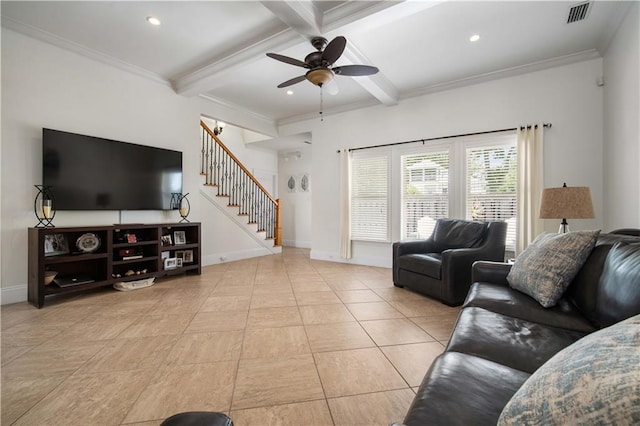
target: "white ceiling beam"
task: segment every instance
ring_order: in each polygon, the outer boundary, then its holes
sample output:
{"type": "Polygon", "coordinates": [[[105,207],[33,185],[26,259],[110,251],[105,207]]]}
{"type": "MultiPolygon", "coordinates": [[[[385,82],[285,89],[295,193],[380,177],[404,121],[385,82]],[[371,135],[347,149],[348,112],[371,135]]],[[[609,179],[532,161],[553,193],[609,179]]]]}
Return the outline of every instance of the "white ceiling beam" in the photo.
{"type": "MultiPolygon", "coordinates": [[[[361,76],[352,78],[357,83],[383,104],[387,106],[397,105],[398,101],[399,95],[397,90],[390,81],[386,78],[382,72],[378,72],[377,74],[369,76],[361,76]]],[[[342,56],[353,64],[372,65],[371,62],[353,43],[349,42],[342,56]]]]}
{"type": "Polygon", "coordinates": [[[347,1],[325,12],[322,21],[322,28],[323,32],[334,31],[375,14],[381,11],[405,2],[405,0],[385,0],[383,1],[347,1]]]}
{"type": "Polygon", "coordinates": [[[233,73],[235,69],[244,66],[264,57],[264,53],[268,51],[275,51],[291,47],[298,43],[300,39],[298,34],[290,29],[286,29],[266,38],[235,51],[231,54],[215,60],[200,68],[177,78],[173,79],[172,84],[176,93],[186,96],[196,96],[223,85],[225,76],[233,73]]]}
{"type": "Polygon", "coordinates": [[[261,1],[262,5],[268,9],[275,16],[295,31],[309,39],[315,36],[321,35],[322,31],[322,14],[315,5],[313,1],[306,2],[296,1],[292,2],[282,1],[261,1]]]}

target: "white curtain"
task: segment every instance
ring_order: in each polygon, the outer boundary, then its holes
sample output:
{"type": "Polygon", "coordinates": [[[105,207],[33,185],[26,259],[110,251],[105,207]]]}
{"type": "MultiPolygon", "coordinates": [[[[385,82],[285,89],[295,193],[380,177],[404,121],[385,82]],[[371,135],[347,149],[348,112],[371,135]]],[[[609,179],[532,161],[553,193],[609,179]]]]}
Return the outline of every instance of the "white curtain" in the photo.
{"type": "Polygon", "coordinates": [[[520,127],[517,134],[518,175],[517,202],[517,219],[516,254],[520,254],[543,229],[542,221],[539,217],[540,198],[543,187],[543,138],[544,126],[532,126],[520,127]]]}
{"type": "Polygon", "coordinates": [[[351,173],[351,154],[347,148],[343,148],[340,152],[340,225],[340,255],[342,258],[349,259],[351,258],[351,173]]]}

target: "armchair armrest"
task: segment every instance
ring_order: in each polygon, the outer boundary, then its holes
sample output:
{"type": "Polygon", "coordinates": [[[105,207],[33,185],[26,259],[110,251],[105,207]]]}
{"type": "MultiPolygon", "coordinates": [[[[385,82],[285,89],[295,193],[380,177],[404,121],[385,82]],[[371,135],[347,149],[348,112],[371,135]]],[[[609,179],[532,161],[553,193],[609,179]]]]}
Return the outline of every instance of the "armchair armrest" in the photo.
{"type": "Polygon", "coordinates": [[[477,261],[473,264],[472,271],[472,282],[486,282],[508,286],[507,276],[512,266],[512,264],[501,262],[481,261],[477,261]]]}
{"type": "Polygon", "coordinates": [[[434,242],[430,238],[425,240],[414,240],[395,242],[392,247],[394,259],[398,257],[406,254],[421,253],[428,253],[436,251],[436,247],[434,242]]]}
{"type": "Polygon", "coordinates": [[[393,280],[394,284],[400,283],[398,278],[399,270],[397,262],[399,257],[406,254],[434,252],[435,244],[430,238],[425,240],[415,240],[395,242],[392,246],[392,262],[393,280]]]}
{"type": "Polygon", "coordinates": [[[442,281],[449,284],[442,288],[443,294],[443,299],[458,302],[464,300],[472,283],[472,265],[479,259],[485,259],[490,258],[490,254],[486,247],[479,247],[475,248],[467,248],[449,249],[442,252],[442,281]]]}

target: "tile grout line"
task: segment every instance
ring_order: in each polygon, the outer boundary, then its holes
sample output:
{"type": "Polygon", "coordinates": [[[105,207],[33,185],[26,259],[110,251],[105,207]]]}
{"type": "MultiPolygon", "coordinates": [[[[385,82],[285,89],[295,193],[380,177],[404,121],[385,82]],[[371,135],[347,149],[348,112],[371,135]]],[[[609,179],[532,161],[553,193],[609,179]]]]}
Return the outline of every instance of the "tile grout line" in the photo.
{"type": "MultiPolygon", "coordinates": [[[[296,297],[296,304],[305,335],[307,339],[307,343],[309,347],[314,365],[316,374],[322,390],[323,396],[323,401],[326,407],[330,417],[333,425],[335,426],[336,424],[333,413],[329,405],[324,384],[323,383],[318,367],[317,360],[312,348],[304,321],[302,317],[302,313],[300,307],[296,297]]],[[[328,285],[324,279],[323,277],[323,284],[328,285]]],[[[317,269],[313,268],[316,272],[317,274],[317,269]]],[[[290,276],[287,272],[289,279],[290,281],[290,276]]]]}

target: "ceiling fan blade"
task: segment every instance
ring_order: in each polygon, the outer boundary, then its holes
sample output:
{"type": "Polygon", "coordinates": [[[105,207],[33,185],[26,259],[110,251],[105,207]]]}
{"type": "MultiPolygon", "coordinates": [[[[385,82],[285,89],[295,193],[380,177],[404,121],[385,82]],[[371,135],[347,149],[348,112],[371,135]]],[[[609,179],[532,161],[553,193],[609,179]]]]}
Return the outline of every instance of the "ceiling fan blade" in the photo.
{"type": "Polygon", "coordinates": [[[327,45],[322,55],[322,60],[327,62],[330,65],[334,63],[342,54],[346,46],[346,38],[342,36],[337,36],[327,45]]]}
{"type": "Polygon", "coordinates": [[[297,59],[278,54],[274,53],[267,53],[266,55],[271,58],[289,64],[306,68],[309,68],[308,64],[297,59]]]}
{"type": "Polygon", "coordinates": [[[278,85],[277,88],[282,88],[290,86],[296,84],[305,80],[306,79],[306,75],[302,75],[291,79],[284,82],[278,85]]]}
{"type": "Polygon", "coordinates": [[[331,70],[337,75],[350,76],[363,76],[372,75],[378,73],[379,69],[376,67],[365,65],[345,65],[347,66],[336,67],[331,70]]]}
{"type": "Polygon", "coordinates": [[[331,79],[329,82],[325,83],[321,88],[326,89],[326,93],[330,95],[334,95],[338,94],[339,90],[338,84],[337,83],[335,79],[331,79]]]}

